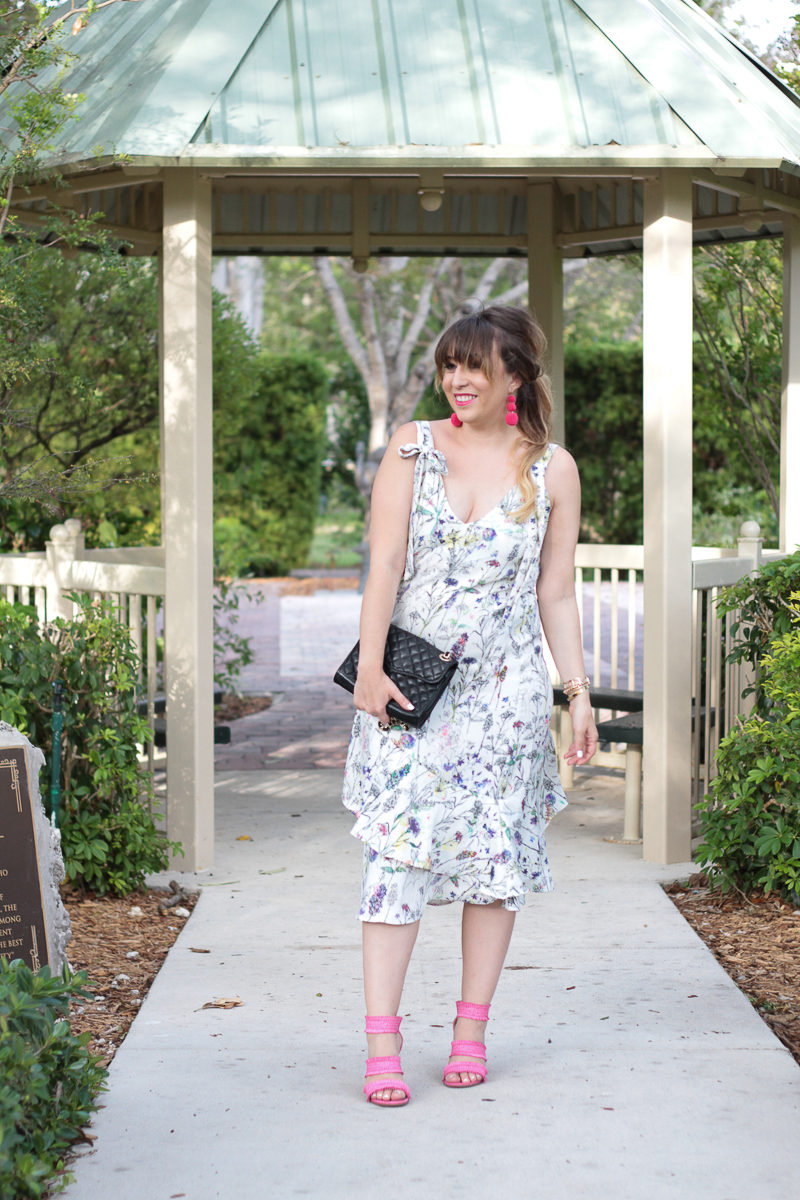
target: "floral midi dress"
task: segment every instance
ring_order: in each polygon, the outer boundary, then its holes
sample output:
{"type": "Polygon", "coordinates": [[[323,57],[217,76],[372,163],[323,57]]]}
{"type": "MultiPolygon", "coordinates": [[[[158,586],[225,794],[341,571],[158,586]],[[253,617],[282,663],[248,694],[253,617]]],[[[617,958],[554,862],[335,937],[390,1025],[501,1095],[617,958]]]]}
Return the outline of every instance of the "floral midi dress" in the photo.
{"type": "Polygon", "coordinates": [[[536,590],[541,548],[551,510],[543,477],[555,447],[551,444],[532,469],[538,495],[533,515],[521,524],[510,515],[522,503],[516,485],[484,516],[467,524],[457,518],[449,505],[443,481],[448,469],[427,422],[417,422],[418,442],[400,447],[401,457],[416,457],[406,565],[391,621],[455,655],[459,666],[427,723],[419,729],[380,731],[377,719],[359,710],[355,716],[345,771],[343,803],[356,817],[352,833],[365,844],[365,890],[361,918],[401,922],[415,917],[408,905],[406,876],[425,879],[424,900],[429,903],[502,901],[506,908],[520,909],[528,892],[553,889],[545,842],[545,825],[567,802],[560,781],[550,725],[552,689],[544,656],[536,590]]]}

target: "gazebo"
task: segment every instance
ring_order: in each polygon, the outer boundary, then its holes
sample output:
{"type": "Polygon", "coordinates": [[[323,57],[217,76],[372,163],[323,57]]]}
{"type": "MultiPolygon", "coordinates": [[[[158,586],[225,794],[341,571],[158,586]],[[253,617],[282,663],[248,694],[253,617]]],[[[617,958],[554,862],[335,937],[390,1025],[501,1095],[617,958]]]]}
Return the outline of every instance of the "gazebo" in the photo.
{"type": "MultiPolygon", "coordinates": [[[[357,266],[380,254],[526,256],[532,307],[548,335],[556,396],[563,395],[562,257],[644,251],[645,858],[666,862],[690,858],[692,244],[783,234],[785,250],[784,362],[780,545],[791,550],[800,537],[800,100],[690,0],[419,0],[342,3],[338,0],[127,0],[94,14],[68,47],[77,55],[63,86],[85,95],[80,120],[68,127],[49,159],[63,174],[67,202],[91,213],[141,255],[157,255],[160,270],[163,515],[166,585],[169,834],[183,843],[188,868],[209,867],[213,851],[211,255],[348,255],[357,266]]],[[[17,210],[34,220],[43,193],[17,196],[17,210]]]]}

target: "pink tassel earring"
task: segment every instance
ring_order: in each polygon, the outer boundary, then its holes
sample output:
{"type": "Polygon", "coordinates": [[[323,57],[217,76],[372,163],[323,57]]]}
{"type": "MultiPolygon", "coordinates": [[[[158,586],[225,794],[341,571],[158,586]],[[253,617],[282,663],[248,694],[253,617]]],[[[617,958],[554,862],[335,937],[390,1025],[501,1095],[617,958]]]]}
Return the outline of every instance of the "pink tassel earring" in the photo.
{"type": "Polygon", "coordinates": [[[507,398],[507,410],[505,418],[506,424],[509,426],[516,426],[518,423],[518,415],[516,407],[516,398],[514,394],[510,393],[507,398]]]}
{"type": "Polygon", "coordinates": [[[462,427],[463,423],[454,411],[450,418],[452,425],[457,428],[462,427]]]}

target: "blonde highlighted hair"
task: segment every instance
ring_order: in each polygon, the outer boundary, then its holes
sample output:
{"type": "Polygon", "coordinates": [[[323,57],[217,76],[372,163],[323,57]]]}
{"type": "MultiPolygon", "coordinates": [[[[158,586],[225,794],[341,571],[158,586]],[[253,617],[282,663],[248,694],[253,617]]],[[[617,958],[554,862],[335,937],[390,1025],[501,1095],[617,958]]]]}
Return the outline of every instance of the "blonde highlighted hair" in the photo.
{"type": "Polygon", "coordinates": [[[435,351],[437,383],[440,387],[446,362],[459,362],[481,370],[491,380],[495,350],[509,374],[516,375],[521,381],[515,398],[519,420],[517,430],[524,444],[518,470],[517,483],[523,503],[512,515],[519,521],[527,521],[534,509],[538,497],[530,469],[546,450],[549,441],[552,395],[550,382],[542,366],[547,341],[541,328],[527,310],[505,305],[492,305],[458,320],[442,334],[435,351]]]}

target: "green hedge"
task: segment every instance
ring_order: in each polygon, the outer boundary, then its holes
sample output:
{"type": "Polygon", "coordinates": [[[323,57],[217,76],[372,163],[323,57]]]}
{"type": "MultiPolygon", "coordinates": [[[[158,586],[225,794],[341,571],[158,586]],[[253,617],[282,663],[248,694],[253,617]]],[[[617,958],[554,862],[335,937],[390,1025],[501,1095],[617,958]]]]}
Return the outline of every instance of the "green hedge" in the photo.
{"type": "Polygon", "coordinates": [[[328,380],[323,365],[305,356],[261,354],[258,359],[258,384],[254,393],[240,407],[227,403],[215,413],[214,460],[215,482],[215,551],[220,574],[282,575],[306,562],[319,504],[328,380]]]}
{"type": "Polygon", "coordinates": [[[0,958],[0,1196],[15,1200],[44,1197],[57,1174],[63,1170],[64,1157],[97,1107],[96,1099],[107,1073],[88,1049],[89,1034],[72,1035],[66,1018],[70,999],[87,996],[85,972],[73,976],[65,969],[62,977],[52,977],[47,966],[35,974],[19,960],[10,963],[0,958]]]}
{"type": "Polygon", "coordinates": [[[582,488],[582,521],[581,540],[640,544],[642,540],[642,351],[639,343],[601,344],[571,344],[565,350],[565,445],[579,464],[582,488]]]}

